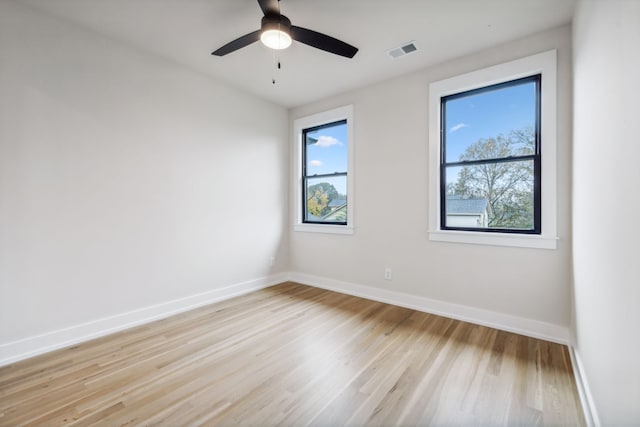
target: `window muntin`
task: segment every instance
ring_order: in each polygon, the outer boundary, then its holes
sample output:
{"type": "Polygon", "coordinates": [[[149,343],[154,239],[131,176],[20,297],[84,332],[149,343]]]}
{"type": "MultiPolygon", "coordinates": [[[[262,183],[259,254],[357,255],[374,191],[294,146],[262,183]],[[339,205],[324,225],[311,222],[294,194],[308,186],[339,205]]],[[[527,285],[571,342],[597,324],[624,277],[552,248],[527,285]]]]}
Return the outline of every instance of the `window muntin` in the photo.
{"type": "Polygon", "coordinates": [[[441,97],[440,152],[440,226],[442,230],[455,230],[531,234],[541,234],[541,213],[540,100],[541,74],[535,75],[441,97]]]}
{"type": "Polygon", "coordinates": [[[341,120],[308,128],[302,130],[302,222],[308,224],[322,224],[347,225],[348,179],[348,151],[347,120],[341,120]]]}

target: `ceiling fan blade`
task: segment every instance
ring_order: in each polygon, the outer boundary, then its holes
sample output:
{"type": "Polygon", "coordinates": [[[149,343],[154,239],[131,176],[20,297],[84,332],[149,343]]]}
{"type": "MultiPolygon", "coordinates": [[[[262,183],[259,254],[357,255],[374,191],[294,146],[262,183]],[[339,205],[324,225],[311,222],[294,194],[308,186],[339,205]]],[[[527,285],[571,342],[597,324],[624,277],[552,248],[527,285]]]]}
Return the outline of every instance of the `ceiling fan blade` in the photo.
{"type": "Polygon", "coordinates": [[[280,15],[279,0],[258,0],[259,5],[262,10],[264,15],[280,15]]]}
{"type": "Polygon", "coordinates": [[[291,26],[291,37],[295,40],[313,47],[335,54],[349,58],[353,58],[359,49],[342,41],[321,33],[311,30],[295,26],[291,26]]]}
{"type": "Polygon", "coordinates": [[[212,55],[223,56],[233,52],[259,40],[260,38],[261,30],[257,30],[232,41],[221,47],[212,53],[212,55]]]}

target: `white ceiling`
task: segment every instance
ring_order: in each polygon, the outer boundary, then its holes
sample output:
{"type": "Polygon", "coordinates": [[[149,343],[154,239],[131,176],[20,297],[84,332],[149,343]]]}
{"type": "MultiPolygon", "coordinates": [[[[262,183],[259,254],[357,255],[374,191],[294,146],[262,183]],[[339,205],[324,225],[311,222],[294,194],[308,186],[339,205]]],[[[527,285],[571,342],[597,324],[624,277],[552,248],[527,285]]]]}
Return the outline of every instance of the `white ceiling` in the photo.
{"type": "Polygon", "coordinates": [[[281,0],[281,13],[291,18],[292,24],[326,33],[360,48],[353,60],[335,56],[296,42],[288,49],[276,54],[282,64],[281,70],[276,70],[273,52],[258,42],[224,57],[213,57],[210,52],[235,38],[260,28],[262,13],[255,0],[20,0],[43,11],[72,21],[100,33],[162,56],[209,75],[248,92],[286,107],[298,106],[336,93],[393,77],[488,47],[570,22],[576,0],[281,0]],[[420,51],[394,60],[385,51],[414,40],[420,51]]]}

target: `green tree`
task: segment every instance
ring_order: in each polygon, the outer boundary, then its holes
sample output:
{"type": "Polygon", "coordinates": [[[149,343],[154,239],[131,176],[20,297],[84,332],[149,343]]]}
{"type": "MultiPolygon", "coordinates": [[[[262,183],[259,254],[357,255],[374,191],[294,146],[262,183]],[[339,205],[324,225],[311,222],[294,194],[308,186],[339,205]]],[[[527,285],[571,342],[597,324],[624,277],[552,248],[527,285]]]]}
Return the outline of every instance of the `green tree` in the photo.
{"type": "MultiPolygon", "coordinates": [[[[448,190],[465,198],[485,198],[488,203],[488,226],[502,228],[533,228],[533,161],[513,161],[463,166],[454,185],[448,186],[448,190]]],[[[506,138],[501,134],[495,137],[481,139],[468,147],[460,157],[460,161],[496,158],[505,158],[533,154],[535,149],[535,139],[533,129],[529,127],[519,130],[511,131],[506,138]]]]}
{"type": "Polygon", "coordinates": [[[307,211],[311,214],[320,217],[329,213],[330,209],[328,206],[331,201],[339,197],[339,193],[332,184],[326,182],[322,182],[317,184],[312,185],[307,188],[307,211]]]}

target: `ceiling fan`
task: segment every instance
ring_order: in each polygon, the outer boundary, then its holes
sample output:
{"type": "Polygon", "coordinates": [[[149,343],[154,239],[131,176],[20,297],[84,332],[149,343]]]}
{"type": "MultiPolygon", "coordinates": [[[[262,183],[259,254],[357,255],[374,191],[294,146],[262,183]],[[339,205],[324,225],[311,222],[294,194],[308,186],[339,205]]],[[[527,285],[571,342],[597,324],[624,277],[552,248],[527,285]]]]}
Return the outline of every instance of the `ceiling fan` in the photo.
{"type": "Polygon", "coordinates": [[[351,58],[358,52],[357,48],[333,37],[311,30],[292,25],[290,20],[280,13],[279,0],[257,0],[264,14],[261,24],[261,29],[251,32],[228,43],[213,52],[212,55],[223,56],[247,46],[259,40],[272,49],[286,49],[294,40],[333,54],[351,58]]]}

